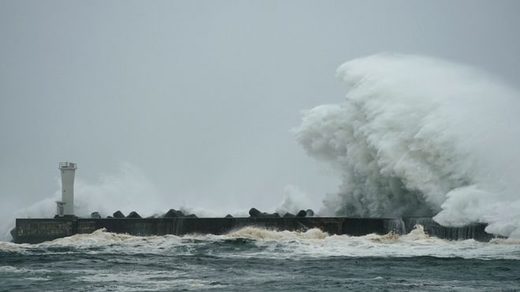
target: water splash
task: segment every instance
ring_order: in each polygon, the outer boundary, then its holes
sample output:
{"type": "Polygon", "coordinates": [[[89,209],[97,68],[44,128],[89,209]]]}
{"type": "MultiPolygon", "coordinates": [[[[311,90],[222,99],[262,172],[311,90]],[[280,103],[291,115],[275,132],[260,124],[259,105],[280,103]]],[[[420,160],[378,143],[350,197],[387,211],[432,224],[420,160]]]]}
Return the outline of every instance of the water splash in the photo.
{"type": "Polygon", "coordinates": [[[520,93],[487,74],[467,66],[428,57],[409,55],[380,54],[347,62],[338,68],[338,76],[347,86],[346,102],[335,105],[322,105],[305,112],[300,126],[296,131],[296,138],[309,155],[332,165],[342,179],[338,194],[325,198],[325,208],[338,215],[375,217],[426,216],[435,215],[435,220],[444,225],[459,226],[474,222],[490,223],[486,231],[507,236],[520,237],[520,178],[520,153],[518,147],[520,137],[520,93]]]}

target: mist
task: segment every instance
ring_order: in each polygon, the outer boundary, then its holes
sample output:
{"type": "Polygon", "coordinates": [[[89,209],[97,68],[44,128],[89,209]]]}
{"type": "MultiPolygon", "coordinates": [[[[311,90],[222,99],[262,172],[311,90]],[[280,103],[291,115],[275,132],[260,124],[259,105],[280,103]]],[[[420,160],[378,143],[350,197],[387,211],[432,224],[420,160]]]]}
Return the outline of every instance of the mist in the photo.
{"type": "MultiPolygon", "coordinates": [[[[4,225],[13,225],[15,216],[44,216],[53,210],[59,191],[58,161],[78,162],[76,190],[78,210],[86,214],[93,211],[110,213],[118,209],[150,214],[182,207],[217,215],[243,211],[253,207],[268,211],[302,208],[320,209],[327,194],[336,194],[343,178],[328,166],[309,158],[290,130],[300,124],[300,111],[322,104],[339,104],[345,93],[344,85],[334,77],[337,67],[346,61],[381,52],[394,52],[427,55],[472,65],[499,77],[518,89],[520,83],[520,41],[517,37],[519,3],[515,1],[438,1],[434,3],[402,1],[155,1],[150,3],[138,1],[0,1],[0,219],[4,225]]],[[[432,214],[441,209],[431,208],[432,214]]]]}

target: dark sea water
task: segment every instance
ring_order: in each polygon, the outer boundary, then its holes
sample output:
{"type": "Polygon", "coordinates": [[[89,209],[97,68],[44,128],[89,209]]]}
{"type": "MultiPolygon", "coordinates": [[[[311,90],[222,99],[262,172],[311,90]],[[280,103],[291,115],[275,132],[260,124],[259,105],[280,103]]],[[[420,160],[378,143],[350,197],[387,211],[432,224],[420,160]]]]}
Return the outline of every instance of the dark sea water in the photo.
{"type": "Polygon", "coordinates": [[[74,236],[36,245],[0,243],[0,291],[195,291],[204,290],[227,291],[403,291],[520,291],[520,242],[509,240],[495,240],[489,243],[482,243],[471,240],[461,241],[446,241],[426,236],[420,229],[404,236],[390,235],[369,235],[361,237],[329,236],[318,230],[311,230],[304,233],[272,231],[254,228],[248,228],[226,235],[207,235],[138,237],[97,231],[92,234],[74,236]]]}

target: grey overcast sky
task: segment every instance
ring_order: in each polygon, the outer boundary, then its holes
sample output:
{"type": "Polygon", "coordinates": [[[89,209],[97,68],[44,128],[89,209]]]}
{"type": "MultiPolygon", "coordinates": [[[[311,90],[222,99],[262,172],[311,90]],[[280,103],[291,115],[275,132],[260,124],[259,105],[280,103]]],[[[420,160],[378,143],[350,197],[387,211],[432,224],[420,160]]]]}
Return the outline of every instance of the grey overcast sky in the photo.
{"type": "Polygon", "coordinates": [[[295,185],[318,201],[326,193],[336,190],[337,180],[304,153],[289,131],[300,122],[300,111],[320,104],[341,102],[345,93],[335,77],[335,69],[344,61],[380,52],[413,53],[439,57],[476,66],[497,75],[516,87],[520,87],[520,1],[173,1],[0,1],[0,212],[6,213],[50,197],[59,189],[57,163],[63,160],[76,161],[79,167],[77,178],[94,186],[105,176],[117,177],[123,166],[130,165],[142,174],[168,204],[164,209],[181,205],[229,210],[251,207],[270,208],[281,202],[285,185],[295,185]]]}

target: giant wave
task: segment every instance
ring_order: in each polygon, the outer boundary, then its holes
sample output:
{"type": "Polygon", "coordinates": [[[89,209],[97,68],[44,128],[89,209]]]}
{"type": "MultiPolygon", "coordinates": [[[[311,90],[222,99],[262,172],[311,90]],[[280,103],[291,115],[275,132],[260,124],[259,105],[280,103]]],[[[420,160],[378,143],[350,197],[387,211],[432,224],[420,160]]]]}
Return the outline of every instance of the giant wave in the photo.
{"type": "Polygon", "coordinates": [[[302,123],[296,130],[296,138],[310,156],[330,164],[341,177],[342,181],[337,194],[326,196],[324,212],[350,216],[431,216],[442,225],[459,226],[473,222],[489,223],[486,232],[520,238],[520,151],[518,147],[520,140],[520,93],[489,74],[467,66],[429,57],[413,55],[379,54],[350,61],[339,67],[337,75],[345,84],[347,92],[345,101],[340,104],[322,105],[304,112],[302,123]]]}

